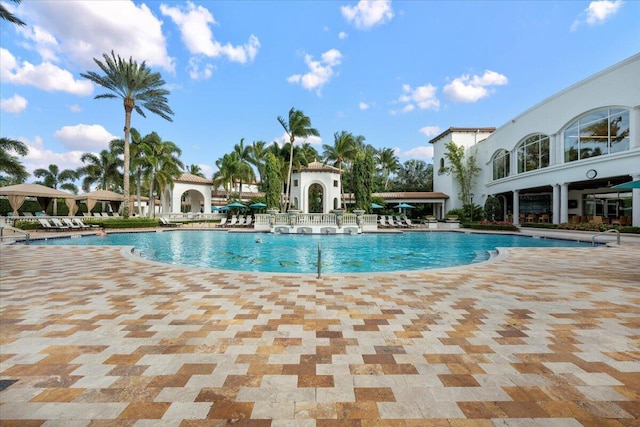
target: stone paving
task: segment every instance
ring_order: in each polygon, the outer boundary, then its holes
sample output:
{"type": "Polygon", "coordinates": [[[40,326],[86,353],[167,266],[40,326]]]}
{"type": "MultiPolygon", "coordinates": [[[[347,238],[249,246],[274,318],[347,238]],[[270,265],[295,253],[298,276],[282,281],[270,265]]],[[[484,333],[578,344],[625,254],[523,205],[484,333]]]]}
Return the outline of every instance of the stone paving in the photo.
{"type": "Polygon", "coordinates": [[[616,248],[512,249],[494,261],[467,267],[418,272],[313,276],[224,272],[163,265],[137,259],[114,247],[0,246],[0,426],[146,426],[175,427],[238,425],[273,426],[560,426],[640,426],[640,250],[637,246],[616,248]]]}

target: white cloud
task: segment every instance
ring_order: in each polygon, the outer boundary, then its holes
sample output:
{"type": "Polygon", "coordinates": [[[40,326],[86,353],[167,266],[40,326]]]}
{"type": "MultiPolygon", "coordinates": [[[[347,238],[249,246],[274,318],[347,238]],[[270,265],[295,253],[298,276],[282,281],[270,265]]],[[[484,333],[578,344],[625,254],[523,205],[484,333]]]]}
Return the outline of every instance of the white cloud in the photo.
{"type": "MultiPolygon", "coordinates": [[[[317,136],[310,136],[306,138],[297,137],[294,142],[294,146],[298,146],[303,144],[308,143],[315,146],[322,146],[322,141],[321,137],[317,136]]],[[[274,138],[273,142],[277,144],[280,148],[285,144],[289,143],[289,137],[284,131],[283,134],[278,137],[274,138]]]]}
{"type": "Polygon", "coordinates": [[[419,132],[423,134],[428,137],[437,135],[441,133],[441,131],[440,127],[436,126],[426,126],[419,129],[419,132]]]}
{"type": "Polygon", "coordinates": [[[53,35],[37,25],[32,26],[26,26],[18,28],[19,33],[24,37],[34,43],[34,47],[43,60],[55,62],[59,60],[57,53],[56,53],[59,48],[59,44],[53,35]]]}
{"type": "Polygon", "coordinates": [[[205,64],[201,68],[199,57],[191,57],[189,60],[189,75],[191,79],[196,80],[206,80],[210,78],[215,70],[215,66],[211,64],[205,64]]]}
{"type": "Polygon", "coordinates": [[[182,40],[191,54],[198,55],[203,55],[209,57],[218,57],[223,56],[233,62],[246,63],[254,60],[260,46],[260,42],[256,36],[250,35],[248,41],[244,44],[235,46],[229,43],[223,44],[215,40],[214,36],[210,28],[210,24],[217,24],[215,19],[208,9],[200,5],[196,6],[191,2],[187,2],[184,7],[171,7],[164,4],[160,6],[161,13],[166,16],[169,16],[180,29],[182,40]]]}
{"type": "Polygon", "coordinates": [[[391,6],[391,0],[360,0],[356,6],[341,6],[341,12],[343,16],[348,22],[353,23],[356,28],[361,29],[368,29],[376,25],[385,23],[391,20],[394,15],[391,6]]]}
{"type": "MultiPolygon", "coordinates": [[[[162,23],[145,4],[136,5],[133,1],[74,1],[66,3],[61,8],[58,2],[44,1],[22,2],[21,7],[30,23],[49,35],[57,42],[55,49],[84,68],[96,69],[93,58],[101,59],[103,53],[114,52],[124,58],[130,57],[139,62],[145,61],[149,66],[158,66],[172,73],[175,68],[174,59],[168,56],[165,39],[162,30],[162,23]]],[[[43,46],[53,47],[50,36],[41,41],[33,40],[39,52],[43,46]]]]}
{"type": "Polygon", "coordinates": [[[469,103],[477,101],[488,96],[491,92],[490,86],[503,85],[508,83],[507,77],[494,71],[486,70],[482,76],[474,75],[475,76],[464,75],[454,79],[452,82],[444,86],[443,93],[450,99],[457,102],[465,102],[469,103]]]}
{"type": "Polygon", "coordinates": [[[313,60],[313,55],[305,54],[305,62],[309,69],[309,72],[305,74],[296,74],[287,78],[288,83],[299,84],[304,88],[308,90],[316,90],[319,96],[321,88],[334,76],[334,67],[341,65],[342,53],[336,49],[330,49],[322,54],[320,61],[313,60]]]}
{"type": "Polygon", "coordinates": [[[360,102],[359,105],[359,109],[362,110],[366,110],[370,108],[370,105],[364,102],[360,102]]]}
{"type": "Polygon", "coordinates": [[[397,153],[400,158],[416,159],[420,160],[431,161],[433,158],[433,146],[431,145],[429,146],[420,146],[404,151],[400,151],[397,153]]]}
{"type": "Polygon", "coordinates": [[[342,40],[346,39],[348,38],[348,34],[345,32],[341,32],[338,34],[338,38],[342,40]]]}
{"type": "Polygon", "coordinates": [[[29,149],[29,153],[23,158],[25,169],[32,175],[30,180],[36,180],[33,176],[33,171],[40,168],[47,169],[50,164],[56,164],[61,170],[70,169],[74,170],[83,165],[80,159],[84,151],[70,151],[62,153],[58,153],[44,148],[43,140],[40,136],[36,136],[33,141],[23,138],[17,139],[26,144],[29,149]]]}
{"type": "Polygon", "coordinates": [[[89,95],[93,90],[93,86],[89,81],[83,80],[76,80],[70,72],[59,67],[49,62],[44,62],[38,65],[34,65],[26,61],[19,63],[17,59],[6,49],[0,47],[0,77],[3,81],[19,85],[30,85],[46,91],[62,91],[78,95],[89,95]]]}
{"type": "Polygon", "coordinates": [[[69,107],[69,108],[71,112],[77,113],[82,111],[81,107],[77,104],[74,104],[69,107]]]}
{"type": "Polygon", "coordinates": [[[92,152],[98,152],[108,147],[110,141],[119,137],[110,134],[102,125],[95,125],[80,124],[73,126],[64,126],[53,134],[63,144],[66,149],[73,150],[78,150],[92,152]]]}
{"type": "Polygon", "coordinates": [[[0,110],[7,112],[16,114],[21,112],[25,110],[29,102],[23,97],[15,93],[14,96],[10,98],[2,99],[0,101],[0,110]]]}
{"type": "Polygon", "coordinates": [[[575,31],[583,22],[591,26],[601,24],[603,23],[612,16],[616,14],[623,4],[623,0],[598,0],[590,2],[588,7],[584,11],[582,16],[574,21],[571,27],[571,31],[575,31]]]}
{"type": "Polygon", "coordinates": [[[422,109],[432,109],[437,111],[439,109],[440,103],[436,96],[437,88],[430,84],[420,86],[414,89],[409,84],[405,84],[401,87],[403,92],[397,101],[405,105],[402,109],[403,112],[408,112],[413,111],[416,107],[422,109]]]}

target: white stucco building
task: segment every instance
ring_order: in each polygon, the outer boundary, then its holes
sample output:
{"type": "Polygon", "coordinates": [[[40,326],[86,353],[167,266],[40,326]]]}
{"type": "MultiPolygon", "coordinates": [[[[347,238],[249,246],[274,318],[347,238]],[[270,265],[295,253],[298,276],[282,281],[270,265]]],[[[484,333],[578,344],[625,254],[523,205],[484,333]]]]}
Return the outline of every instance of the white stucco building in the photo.
{"type": "Polygon", "coordinates": [[[299,210],[303,213],[328,213],[335,209],[340,208],[341,204],[340,198],[341,196],[341,178],[340,169],[315,161],[292,173],[291,202],[291,206],[299,210]]]}
{"type": "Polygon", "coordinates": [[[440,167],[447,166],[444,145],[450,141],[465,146],[468,154],[475,153],[482,170],[475,185],[473,203],[483,205],[489,195],[497,197],[502,203],[503,217],[517,223],[525,221],[546,221],[556,223],[591,220],[640,226],[640,190],[614,190],[609,187],[617,184],[640,179],[640,53],[570,87],[532,107],[497,129],[487,128],[450,128],[430,141],[434,146],[434,191],[445,193],[451,197],[446,201],[446,210],[461,207],[458,185],[451,175],[438,173],[440,167]]]}

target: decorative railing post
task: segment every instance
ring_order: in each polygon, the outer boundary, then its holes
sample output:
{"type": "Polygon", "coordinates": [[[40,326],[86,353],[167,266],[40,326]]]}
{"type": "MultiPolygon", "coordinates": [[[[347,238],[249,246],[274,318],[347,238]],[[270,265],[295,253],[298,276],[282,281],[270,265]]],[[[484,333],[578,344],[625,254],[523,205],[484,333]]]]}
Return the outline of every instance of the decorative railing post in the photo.
{"type": "Polygon", "coordinates": [[[365,210],[360,209],[356,209],[352,211],[356,214],[356,223],[359,229],[362,230],[364,223],[364,216],[365,210]]]}
{"type": "Polygon", "coordinates": [[[276,215],[279,211],[279,210],[275,208],[271,208],[266,210],[269,215],[269,224],[270,228],[273,228],[275,226],[276,220],[276,215]]]}
{"type": "Polygon", "coordinates": [[[344,211],[340,210],[335,210],[334,213],[337,227],[340,228],[342,228],[343,223],[343,219],[344,211]]]}

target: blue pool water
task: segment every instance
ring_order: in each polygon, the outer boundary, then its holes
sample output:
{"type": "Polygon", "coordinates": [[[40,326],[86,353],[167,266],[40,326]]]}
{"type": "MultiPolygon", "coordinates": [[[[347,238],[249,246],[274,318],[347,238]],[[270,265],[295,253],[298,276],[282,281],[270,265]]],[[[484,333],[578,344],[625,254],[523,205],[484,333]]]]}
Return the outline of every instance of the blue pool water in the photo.
{"type": "Polygon", "coordinates": [[[91,236],[75,238],[40,240],[31,241],[36,245],[110,245],[133,246],[140,252],[143,258],[173,264],[230,270],[293,273],[317,273],[318,243],[322,251],[322,273],[370,272],[430,269],[463,265],[487,260],[497,247],[565,247],[588,246],[586,243],[512,235],[482,234],[471,234],[454,232],[410,233],[397,234],[381,233],[354,235],[299,235],[244,233],[231,233],[216,231],[179,230],[175,231],[139,233],[111,233],[104,237],[91,236]],[[258,238],[263,242],[256,242],[258,238]]]}

